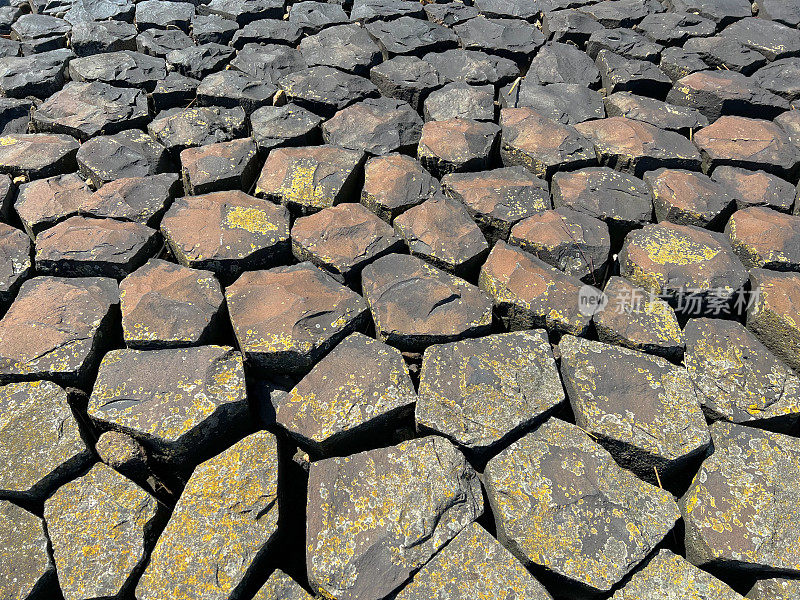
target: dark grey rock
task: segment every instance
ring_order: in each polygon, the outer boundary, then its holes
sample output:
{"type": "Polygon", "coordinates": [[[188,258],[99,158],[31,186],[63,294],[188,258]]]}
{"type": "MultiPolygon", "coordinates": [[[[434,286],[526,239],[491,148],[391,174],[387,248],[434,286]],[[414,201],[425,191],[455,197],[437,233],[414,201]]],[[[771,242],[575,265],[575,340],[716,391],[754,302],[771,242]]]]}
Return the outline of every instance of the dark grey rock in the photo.
{"type": "Polygon", "coordinates": [[[364,28],[356,24],[347,24],[329,27],[314,35],[306,37],[300,42],[298,49],[309,66],[324,66],[333,67],[362,76],[367,76],[371,68],[381,62],[381,50],[364,28]]]}
{"type": "Polygon", "coordinates": [[[525,78],[532,83],[543,85],[555,83],[572,83],[592,87],[599,87],[600,81],[600,74],[594,62],[588,55],[572,45],[555,42],[547,42],[535,56],[525,78]]]}
{"type": "Polygon", "coordinates": [[[421,110],[423,101],[431,91],[443,85],[445,80],[430,63],[414,56],[397,56],[374,67],[370,71],[370,79],[377,87],[382,95],[407,102],[416,110],[421,110]]]}
{"type": "Polygon", "coordinates": [[[98,189],[105,184],[120,178],[149,176],[169,170],[171,164],[165,147],[158,143],[150,136],[138,130],[128,130],[109,136],[98,136],[82,144],[77,153],[77,163],[81,173],[94,188],[98,189]]]}

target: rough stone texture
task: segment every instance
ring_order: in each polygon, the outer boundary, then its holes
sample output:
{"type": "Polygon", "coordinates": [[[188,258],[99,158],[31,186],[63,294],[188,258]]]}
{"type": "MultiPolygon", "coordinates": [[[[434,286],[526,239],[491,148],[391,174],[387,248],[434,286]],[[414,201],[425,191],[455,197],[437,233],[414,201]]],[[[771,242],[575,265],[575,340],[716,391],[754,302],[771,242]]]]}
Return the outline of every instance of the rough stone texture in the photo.
{"type": "Polygon", "coordinates": [[[800,371],[800,297],[799,293],[800,275],[793,273],[781,273],[754,268],[750,272],[750,285],[754,295],[747,308],[747,327],[779,358],[796,371],[800,371]]]}
{"type": "Polygon", "coordinates": [[[700,167],[700,154],[691,142],[676,132],[662,130],[650,124],[623,117],[610,117],[610,118],[576,124],[577,131],[593,142],[599,164],[641,177],[644,172],[660,168],[680,168],[694,170],[700,167]]]}
{"type": "Polygon", "coordinates": [[[732,215],[725,229],[734,250],[747,268],[757,267],[781,271],[800,271],[800,216],[783,214],[766,207],[755,206],[738,211],[732,215]]]}
{"type": "Polygon", "coordinates": [[[689,320],[685,329],[687,347],[685,359],[689,374],[693,381],[706,414],[711,418],[784,432],[791,432],[800,418],[800,378],[774,356],[751,332],[735,321],[702,318],[689,320]]]}
{"type": "Polygon", "coordinates": [[[53,550],[60,586],[66,600],[81,600],[87,598],[115,597],[131,587],[143,566],[157,531],[159,513],[157,501],[145,491],[106,465],[99,462],[85,475],[63,486],[45,502],[44,516],[53,550]]]}
{"type": "Polygon", "coordinates": [[[60,134],[13,134],[0,137],[0,172],[16,177],[20,176],[28,180],[37,179],[74,171],[76,167],[75,157],[80,144],[71,136],[60,134]]]}
{"type": "MultiPolygon", "coordinates": [[[[684,45],[685,50],[696,54],[710,67],[739,73],[748,76],[767,64],[766,58],[758,52],[749,48],[733,37],[724,35],[716,35],[716,36],[690,39],[684,45]]],[[[713,71],[711,79],[700,77],[695,81],[700,82],[700,87],[709,87],[713,89],[714,74],[713,71]]],[[[737,79],[741,83],[748,81],[734,75],[730,79],[737,79]]],[[[728,77],[723,73],[723,78],[728,77]]]]}
{"type": "Polygon", "coordinates": [[[90,417],[97,423],[129,435],[138,441],[159,460],[178,465],[196,460],[224,441],[230,442],[244,427],[248,412],[242,355],[231,348],[219,346],[142,351],[130,349],[113,350],[105,355],[99,369],[87,410],[90,417]]]}
{"type": "MultiPolygon", "coordinates": [[[[517,330],[536,328],[545,328],[551,333],[570,333],[581,336],[587,331],[591,317],[579,313],[578,293],[582,286],[581,281],[549,265],[535,256],[498,240],[481,269],[479,280],[479,287],[492,297],[496,312],[508,329],[517,330]]],[[[599,296],[599,290],[593,290],[599,296]]]]}
{"type": "Polygon", "coordinates": [[[664,222],[646,226],[629,234],[619,255],[620,274],[635,284],[656,294],[671,295],[682,290],[715,295],[722,300],[730,299],[747,281],[747,273],[724,235],[692,226],[664,222]]]}
{"type": "Polygon", "coordinates": [[[363,293],[371,311],[378,339],[403,350],[419,351],[432,344],[454,341],[467,337],[476,337],[489,332],[492,318],[491,301],[487,296],[472,284],[439,269],[416,257],[391,253],[377,260],[365,268],[362,274],[363,293]]]}
{"type": "Polygon", "coordinates": [[[166,78],[166,65],[164,59],[150,56],[141,53],[124,50],[125,51],[103,53],[71,60],[68,67],[68,72],[71,80],[85,82],[97,81],[118,86],[127,86],[152,90],[158,81],[166,78]]]}
{"type": "Polygon", "coordinates": [[[547,334],[544,329],[500,334],[429,347],[424,354],[416,411],[417,426],[422,431],[443,435],[471,454],[479,456],[502,447],[513,436],[543,421],[563,402],[565,398],[547,334]]]}
{"type": "Polygon", "coordinates": [[[400,351],[359,333],[353,333],[341,342],[310,371],[276,406],[276,421],[304,446],[319,455],[328,455],[337,449],[362,437],[388,430],[394,422],[413,410],[416,394],[400,351]]]}
{"type": "MultiPolygon", "coordinates": [[[[483,85],[487,84],[500,85],[509,82],[520,74],[520,69],[513,60],[475,50],[456,49],[426,54],[423,61],[433,68],[435,73],[439,80],[438,87],[446,82],[461,82],[471,85],[483,85]]],[[[432,85],[436,80],[426,69],[420,67],[421,82],[425,82],[432,85]]],[[[399,61],[399,57],[386,62],[399,61]]],[[[379,66],[372,71],[380,70],[384,67],[379,66]]],[[[412,62],[409,67],[414,66],[412,62]]]]}
{"type": "Polygon", "coordinates": [[[603,292],[608,299],[605,308],[593,314],[593,320],[600,342],[618,345],[651,354],[659,355],[672,360],[679,360],[683,356],[685,343],[684,334],[673,310],[666,301],[618,276],[611,276],[603,292]]]}
{"type": "Polygon", "coordinates": [[[276,148],[270,152],[256,184],[255,194],[286,206],[293,212],[301,215],[313,213],[343,201],[352,193],[363,158],[363,152],[341,148],[330,145],[312,147],[276,148]]]}
{"type": "Polygon", "coordinates": [[[328,117],[351,104],[367,97],[376,96],[378,89],[371,81],[362,77],[344,72],[329,66],[317,66],[287,74],[278,81],[288,100],[297,104],[317,114],[328,117]]]}
{"type": "MultiPolygon", "coordinates": [[[[314,600],[308,593],[286,574],[279,570],[275,570],[265,583],[259,590],[253,598],[253,600],[314,600]]],[[[315,2],[310,2],[306,1],[299,4],[318,4],[315,2]]]]}
{"type": "Polygon", "coordinates": [[[367,305],[364,299],[306,261],[290,267],[276,267],[268,270],[245,273],[231,286],[226,289],[226,298],[236,338],[248,361],[267,370],[297,372],[306,371],[332,348],[337,342],[362,325],[366,316],[367,305]]]}
{"type": "Polygon", "coordinates": [[[595,152],[591,142],[571,126],[552,120],[529,108],[509,108],[501,110],[500,122],[502,132],[500,152],[504,166],[521,165],[539,177],[549,179],[557,171],[577,169],[595,164],[595,152]]]}
{"type": "Polygon", "coordinates": [[[82,144],[76,155],[79,170],[93,188],[98,189],[105,184],[121,178],[150,176],[169,170],[171,165],[166,148],[147,134],[139,130],[127,130],[110,136],[97,136],[82,144]]]}
{"type": "Polygon", "coordinates": [[[499,541],[524,563],[538,565],[590,590],[609,590],[646,557],[670,530],[681,515],[670,493],[642,481],[616,464],[610,454],[576,426],[556,419],[551,419],[538,429],[515,443],[488,462],[484,476],[484,482],[497,527],[499,541]]]}
{"type": "Polygon", "coordinates": [[[309,479],[308,518],[306,555],[309,578],[315,590],[329,597],[340,599],[379,600],[401,585],[438,550],[483,513],[483,500],[477,475],[449,441],[432,436],[341,458],[332,458],[312,463],[309,479]]]}
{"type": "Polygon", "coordinates": [[[611,94],[605,98],[605,109],[610,117],[620,116],[645,122],[662,129],[674,131],[687,135],[692,131],[708,125],[708,120],[699,110],[689,107],[677,106],[655,99],[637,95],[624,91],[611,94]]]}
{"type": "Polygon", "coordinates": [[[656,221],[668,221],[684,225],[691,225],[720,230],[734,209],[734,201],[726,188],[700,173],[677,169],[662,169],[645,173],[644,180],[652,192],[656,221]]]}
{"type": "Polygon", "coordinates": [[[761,171],[751,171],[736,167],[721,166],[715,169],[712,175],[712,179],[726,186],[736,202],[736,206],[739,210],[753,206],[766,206],[782,212],[789,212],[794,202],[795,188],[792,184],[774,175],[761,171]]]}
{"type": "Polygon", "coordinates": [[[497,140],[500,129],[497,124],[458,118],[441,121],[430,121],[424,124],[417,152],[417,156],[423,167],[436,176],[440,177],[450,173],[483,170],[490,166],[497,146],[497,140]]]}
{"type": "Polygon", "coordinates": [[[730,25],[723,30],[722,35],[738,40],[746,46],[752,48],[765,56],[768,60],[772,61],[800,54],[800,32],[781,23],[765,19],[749,17],[740,20],[730,25]]]}
{"type": "Polygon", "coordinates": [[[226,600],[239,591],[254,575],[259,557],[273,546],[278,524],[278,461],[276,440],[273,434],[262,431],[248,436],[220,454],[198,466],[192,474],[154,550],[149,564],[136,588],[136,597],[142,600],[180,600],[200,597],[210,600],[226,600]]]}
{"type": "Polygon", "coordinates": [[[589,56],[573,45],[556,42],[549,42],[538,52],[532,61],[527,75],[533,82],[542,85],[560,83],[574,83],[595,88],[600,86],[600,74],[597,67],[589,56]]]}
{"type": "Polygon", "coordinates": [[[28,276],[32,268],[31,253],[31,242],[29,237],[22,231],[2,223],[0,227],[0,303],[9,304],[14,298],[19,287],[28,276]]]}
{"type": "Polygon", "coordinates": [[[188,148],[182,151],[180,155],[185,192],[189,195],[203,194],[216,191],[234,189],[249,190],[257,174],[257,150],[255,142],[249,138],[207,145],[200,148],[188,148]]]}
{"type": "Polygon", "coordinates": [[[455,200],[444,195],[438,195],[408,210],[394,220],[394,231],[404,240],[412,254],[426,259],[437,267],[461,276],[466,276],[475,271],[488,253],[489,247],[481,231],[472,219],[464,205],[455,200]]]}
{"type": "Polygon", "coordinates": [[[692,380],[684,367],[674,365],[663,358],[651,356],[638,351],[566,335],[559,343],[561,359],[560,370],[577,425],[610,451],[618,463],[654,485],[664,480],[668,484],[705,451],[711,440],[692,380]]]}
{"type": "Polygon", "coordinates": [[[343,24],[327,28],[316,34],[305,38],[297,46],[308,66],[323,66],[334,67],[361,76],[366,76],[371,68],[380,62],[381,50],[366,30],[356,24],[343,24]]]}
{"type": "Polygon", "coordinates": [[[711,426],[711,430],[715,451],[702,465],[690,488],[680,501],[686,529],[685,541],[688,560],[697,565],[709,567],[721,564],[736,566],[749,573],[768,575],[777,571],[792,575],[800,572],[800,559],[792,534],[796,512],[797,474],[800,469],[800,445],[796,438],[720,421],[711,426]]]}
{"type": "Polygon", "coordinates": [[[642,95],[663,98],[670,89],[672,84],[668,76],[657,66],[646,60],[630,59],[603,48],[598,54],[596,62],[600,72],[602,84],[607,93],[629,92],[642,95]]]}
{"type": "Polygon", "coordinates": [[[176,154],[187,148],[228,141],[245,133],[246,118],[244,110],[240,107],[231,108],[207,107],[193,107],[184,109],[178,108],[162,111],[147,125],[147,130],[154,139],[176,154]]]}
{"type": "Polygon", "coordinates": [[[691,564],[690,562],[668,550],[660,550],[641,571],[637,572],[625,586],[614,594],[611,600],[687,600],[691,598],[703,598],[707,600],[743,600],[741,596],[725,583],[691,564]]]}
{"type": "Polygon", "coordinates": [[[431,93],[424,103],[424,116],[426,121],[446,120],[452,118],[461,118],[485,121],[493,121],[495,114],[495,89],[492,85],[475,86],[460,82],[452,82],[442,88],[431,93]]]}
{"type": "Polygon", "coordinates": [[[185,267],[157,259],[152,259],[120,282],[120,299],[123,335],[127,346],[141,349],[197,345],[204,343],[213,338],[224,299],[220,286],[212,272],[185,267]]]}
{"type": "Polygon", "coordinates": [[[580,84],[560,83],[540,85],[524,77],[518,84],[513,83],[501,89],[499,93],[499,104],[505,108],[530,108],[543,116],[567,125],[571,125],[591,119],[602,118],[606,116],[603,104],[603,97],[599,92],[590,89],[580,84]]]}
{"type": "Polygon", "coordinates": [[[748,593],[745,597],[750,600],[787,600],[797,595],[800,591],[800,581],[788,579],[774,578],[772,579],[765,579],[758,581],[748,593]]]}
{"type": "Polygon", "coordinates": [[[103,278],[63,278],[40,276],[23,283],[15,300],[0,321],[0,382],[47,379],[74,385],[88,377],[98,361],[119,302],[119,294],[116,282],[103,278]]]}
{"type": "Polygon", "coordinates": [[[397,600],[465,600],[484,597],[500,600],[552,600],[545,588],[533,578],[515,558],[484,529],[474,522],[465,528],[452,541],[415,575],[413,579],[397,596],[397,600]]]}
{"type": "Polygon", "coordinates": [[[518,19],[488,19],[483,16],[479,16],[456,25],[452,28],[458,37],[460,46],[469,50],[477,50],[522,62],[535,52],[545,41],[544,35],[533,25],[518,19]]]}
{"type": "Polygon", "coordinates": [[[64,83],[67,64],[76,55],[70,50],[62,48],[29,56],[18,57],[14,56],[0,58],[0,89],[4,97],[19,98],[25,98],[31,96],[43,99],[57,92],[64,83]]]}
{"type": "Polygon", "coordinates": [[[0,456],[3,466],[0,470],[0,497],[18,500],[31,500],[42,501],[62,483],[72,478],[91,462],[92,455],[82,440],[77,422],[70,409],[65,391],[54,383],[47,381],[33,381],[0,386],[0,395],[4,409],[0,422],[0,456]]]}
{"type": "Polygon", "coordinates": [[[168,204],[180,187],[178,176],[172,172],[149,176],[120,178],[106,184],[83,201],[78,210],[81,215],[102,218],[113,218],[132,221],[153,227],[157,226],[168,204]]]}
{"type": "Polygon", "coordinates": [[[470,216],[477,224],[491,245],[499,239],[506,241],[513,225],[525,218],[549,209],[551,204],[546,182],[532,174],[522,167],[515,166],[474,173],[460,173],[448,174],[442,178],[442,189],[447,195],[460,201],[465,205],[470,216]]]}
{"type": "Polygon", "coordinates": [[[520,221],[511,230],[508,240],[509,244],[520,247],[527,252],[573,277],[596,284],[604,278],[610,254],[610,238],[607,225],[598,219],[563,206],[554,210],[548,210],[520,221]]]}
{"type": "Polygon", "coordinates": [[[290,103],[283,106],[266,106],[258,109],[251,114],[250,119],[253,137],[261,153],[268,152],[277,146],[304,146],[314,143],[319,137],[318,127],[324,119],[297,105],[290,103]]]}
{"type": "Polygon", "coordinates": [[[73,216],[40,233],[36,239],[35,263],[40,273],[72,277],[110,277],[121,279],[144,263],[157,249],[159,238],[157,231],[139,223],[109,219],[100,219],[78,216],[73,216]]]}
{"type": "MultiPolygon", "coordinates": [[[[416,111],[422,107],[422,102],[429,92],[441,86],[444,82],[443,78],[434,66],[429,62],[413,56],[397,56],[373,67],[370,71],[370,78],[384,96],[401,100],[411,105],[416,111]]],[[[440,56],[436,54],[432,56],[440,56]]]]}
{"type": "Polygon", "coordinates": [[[0,593],[9,598],[32,599],[54,594],[57,587],[55,567],[48,551],[49,542],[46,534],[43,520],[31,513],[7,501],[0,500],[0,547],[4,548],[0,556],[0,570],[4,575],[0,582],[0,593]]]}
{"type": "Polygon", "coordinates": [[[25,230],[32,239],[41,231],[53,225],[67,217],[77,214],[82,204],[88,200],[92,193],[84,181],[75,172],[67,175],[62,175],[36,180],[20,185],[17,197],[14,203],[14,209],[19,217],[25,230]]]}
{"type": "Polygon", "coordinates": [[[208,74],[197,86],[197,103],[202,106],[218,106],[229,108],[241,107],[249,115],[259,108],[272,104],[277,91],[277,86],[269,81],[258,80],[247,74],[231,69],[208,74]]]}
{"type": "Polygon", "coordinates": [[[361,203],[387,222],[392,222],[395,217],[410,208],[419,204],[432,197],[440,190],[439,182],[413,158],[398,154],[373,158],[367,161],[364,168],[364,183],[361,194],[361,203]]]}
{"type": "Polygon", "coordinates": [[[241,191],[224,191],[176,199],[162,220],[161,229],[166,240],[179,263],[194,268],[209,270],[224,280],[231,280],[245,270],[264,268],[273,264],[275,260],[288,255],[290,242],[289,215],[285,208],[250,196],[241,191]],[[205,225],[198,230],[198,222],[205,225]]]}
{"type": "Polygon", "coordinates": [[[392,228],[362,205],[357,203],[346,203],[324,209],[318,213],[297,219],[291,230],[293,255],[300,261],[310,261],[330,274],[341,283],[355,283],[362,269],[368,264],[383,255],[394,251],[398,251],[403,247],[401,238],[397,236],[392,228]]]}

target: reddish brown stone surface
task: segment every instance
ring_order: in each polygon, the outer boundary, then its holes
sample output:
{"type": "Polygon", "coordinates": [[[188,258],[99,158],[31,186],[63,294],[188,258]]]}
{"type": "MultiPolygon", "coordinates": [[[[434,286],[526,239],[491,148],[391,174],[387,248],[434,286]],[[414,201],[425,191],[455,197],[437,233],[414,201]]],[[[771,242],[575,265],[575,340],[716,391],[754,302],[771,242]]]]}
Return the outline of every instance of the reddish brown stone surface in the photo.
{"type": "Polygon", "coordinates": [[[364,171],[365,175],[361,198],[361,203],[387,222],[392,222],[395,217],[411,207],[421,203],[435,194],[439,189],[439,182],[413,158],[398,154],[372,158],[366,163],[364,171]]]}
{"type": "Polygon", "coordinates": [[[753,269],[750,273],[750,282],[754,297],[747,311],[747,327],[777,356],[796,371],[800,371],[800,273],[782,273],[760,269],[753,269]]]}
{"type": "Polygon", "coordinates": [[[175,173],[165,173],[157,175],[116,179],[104,185],[83,202],[78,211],[85,216],[104,217],[135,221],[153,227],[157,227],[170,201],[180,190],[180,180],[175,173]]]}
{"type": "Polygon", "coordinates": [[[0,173],[6,173],[15,176],[22,176],[30,180],[74,171],[77,165],[75,158],[79,145],[78,141],[67,135],[35,134],[12,134],[0,138],[0,173]]]}
{"type": "Polygon", "coordinates": [[[185,193],[193,195],[223,190],[236,189],[248,191],[257,176],[257,147],[251,138],[211,144],[197,148],[187,148],[181,152],[180,157],[185,193]]]}
{"type": "Polygon", "coordinates": [[[657,220],[720,230],[734,208],[734,200],[725,187],[715,182],[704,174],[678,169],[661,169],[644,174],[644,179],[651,191],[657,220]]]}
{"type": "Polygon", "coordinates": [[[296,220],[291,230],[293,255],[300,261],[308,260],[331,274],[338,282],[349,283],[357,281],[357,277],[363,267],[384,254],[400,250],[403,246],[401,238],[396,235],[392,227],[362,205],[357,203],[344,203],[296,220]]]}
{"type": "Polygon", "coordinates": [[[795,186],[785,180],[764,171],[753,171],[735,167],[723,166],[715,169],[712,175],[713,180],[725,186],[733,197],[739,210],[753,206],[766,206],[784,212],[790,212],[795,200],[795,186]]]}
{"type": "Polygon", "coordinates": [[[444,121],[431,121],[424,124],[418,148],[417,156],[423,166],[435,175],[440,177],[449,173],[482,170],[490,166],[492,157],[496,149],[497,140],[500,129],[496,124],[457,118],[444,121]]]}
{"type": "Polygon", "coordinates": [[[27,232],[33,239],[41,231],[61,220],[79,213],[80,206],[91,197],[92,193],[87,184],[76,174],[72,173],[33,181],[20,186],[14,208],[27,232]]]}
{"type": "Polygon", "coordinates": [[[17,290],[29,273],[32,267],[31,252],[31,240],[24,232],[0,222],[0,304],[7,304],[13,300],[17,290]]]}
{"type": "Polygon", "coordinates": [[[248,195],[241,191],[226,191],[176,199],[162,220],[161,229],[178,262],[186,266],[214,271],[221,279],[230,280],[244,270],[263,268],[288,255],[290,243],[288,211],[283,207],[248,195]]]}
{"type": "Polygon", "coordinates": [[[800,271],[800,216],[784,214],[765,207],[751,207],[737,212],[732,215],[725,229],[733,249],[747,268],[757,267],[780,271],[800,271]]]}

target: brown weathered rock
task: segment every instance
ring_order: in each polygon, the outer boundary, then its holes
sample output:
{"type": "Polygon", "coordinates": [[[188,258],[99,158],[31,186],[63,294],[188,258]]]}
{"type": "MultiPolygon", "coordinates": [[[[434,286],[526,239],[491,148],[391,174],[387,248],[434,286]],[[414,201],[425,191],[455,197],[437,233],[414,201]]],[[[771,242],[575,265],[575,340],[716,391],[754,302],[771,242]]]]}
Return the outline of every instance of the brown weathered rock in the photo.
{"type": "Polygon", "coordinates": [[[8,501],[0,500],[0,545],[4,550],[0,557],[0,572],[4,573],[0,581],[0,593],[3,597],[29,600],[41,597],[46,598],[58,594],[55,566],[48,550],[49,541],[45,532],[44,520],[8,501]]]}
{"type": "Polygon", "coordinates": [[[644,179],[652,193],[656,219],[660,222],[667,221],[684,225],[692,225],[717,230],[721,229],[734,209],[734,200],[726,188],[712,180],[704,174],[678,169],[661,169],[644,174],[644,179]]]}
{"type": "Polygon", "coordinates": [[[164,173],[156,175],[121,178],[107,183],[83,202],[79,208],[79,213],[85,216],[135,221],[156,228],[169,202],[180,190],[180,180],[175,173],[164,173]]]}
{"type": "Polygon", "coordinates": [[[0,304],[8,304],[13,300],[19,287],[30,273],[32,265],[31,254],[31,239],[22,231],[14,228],[4,223],[0,223],[0,304]]]}
{"type": "Polygon", "coordinates": [[[157,251],[160,240],[158,231],[135,222],[74,216],[37,235],[35,260],[38,271],[49,274],[74,277],[110,277],[121,279],[140,266],[157,251]]]}
{"type": "Polygon", "coordinates": [[[476,337],[489,332],[492,318],[491,300],[476,287],[413,256],[390,254],[379,259],[366,267],[362,273],[362,283],[364,295],[369,305],[379,339],[402,350],[419,351],[432,344],[449,342],[468,337],[476,337]]]}
{"type": "Polygon", "coordinates": [[[762,579],[756,583],[746,596],[747,600],[790,600],[800,594],[800,580],[776,578],[770,579],[762,579]]]}
{"type": "Polygon", "coordinates": [[[752,171],[735,167],[722,166],[715,169],[711,178],[726,187],[736,202],[737,209],[743,209],[752,206],[766,206],[782,212],[790,212],[795,198],[795,186],[781,178],[763,171],[752,171]]]}
{"type": "Polygon", "coordinates": [[[472,219],[464,205],[453,199],[440,194],[412,208],[395,218],[393,223],[395,232],[404,239],[412,254],[423,258],[440,268],[460,276],[467,276],[473,273],[483,261],[489,250],[485,237],[472,219]]]}
{"type": "Polygon", "coordinates": [[[123,334],[127,347],[145,349],[199,345],[211,341],[219,324],[220,314],[224,299],[219,283],[210,271],[198,270],[157,259],[152,259],[120,282],[120,299],[123,334]]]}
{"type": "Polygon", "coordinates": [[[271,266],[289,254],[290,241],[289,216],[286,208],[250,196],[241,191],[224,191],[176,199],[161,221],[161,230],[177,260],[183,265],[211,271],[226,282],[232,280],[243,271],[271,266]]]}
{"type": "Polygon", "coordinates": [[[433,174],[440,177],[449,173],[484,170],[490,167],[497,145],[497,140],[500,129],[496,124],[457,118],[441,121],[430,121],[424,124],[417,152],[417,156],[422,165],[433,174]]]}
{"type": "Polygon", "coordinates": [[[257,174],[257,150],[255,142],[249,138],[216,143],[196,148],[187,148],[180,153],[184,190],[187,195],[194,195],[223,190],[241,190],[248,191],[253,183],[257,174]]]}
{"type": "Polygon", "coordinates": [[[226,289],[227,303],[237,341],[249,361],[258,366],[275,371],[303,372],[307,370],[333,347],[340,340],[363,325],[366,317],[367,305],[363,298],[342,285],[310,263],[306,262],[292,266],[245,273],[232,285],[226,289]]]}
{"type": "Polygon", "coordinates": [[[21,185],[15,202],[14,208],[24,227],[32,239],[41,231],[68,217],[77,214],[82,204],[89,199],[92,193],[86,183],[76,173],[72,173],[32,181],[21,185]]]}
{"type": "Polygon", "coordinates": [[[276,569],[269,578],[254,596],[253,600],[314,600],[303,588],[287,575],[281,571],[276,569]]]}
{"type": "Polygon", "coordinates": [[[79,142],[69,135],[37,134],[12,134],[0,138],[0,173],[5,173],[15,177],[20,176],[24,177],[28,180],[37,179],[74,171],[77,167],[75,157],[79,147],[79,142]]]}
{"type": "Polygon", "coordinates": [[[309,214],[334,205],[347,199],[353,192],[363,158],[363,152],[325,145],[312,147],[280,148],[273,149],[269,154],[256,184],[255,194],[286,206],[295,214],[309,214]]]}
{"type": "Polygon", "coordinates": [[[399,154],[371,158],[366,164],[364,169],[365,175],[364,184],[361,195],[361,203],[390,224],[396,216],[432,197],[439,189],[439,182],[413,158],[399,154]]]}
{"type": "MultiPolygon", "coordinates": [[[[479,281],[480,288],[493,298],[495,309],[506,327],[511,330],[521,330],[535,328],[546,328],[551,334],[568,333],[581,336],[587,331],[592,314],[584,315],[579,311],[579,294],[582,284],[579,279],[570,276],[530,254],[503,242],[497,242],[481,270],[479,281]]],[[[590,288],[593,295],[599,296],[601,291],[590,288]]]]}
{"type": "Polygon", "coordinates": [[[800,273],[782,273],[753,268],[750,272],[750,285],[753,295],[747,307],[747,327],[777,356],[796,371],[800,371],[800,273]]]}
{"type": "Polygon", "coordinates": [[[738,211],[732,215],[725,229],[733,249],[747,268],[757,267],[780,271],[800,271],[800,216],[783,214],[766,207],[755,206],[738,211]]]}
{"type": "Polygon", "coordinates": [[[0,382],[27,380],[49,379],[74,385],[87,378],[99,361],[103,347],[111,331],[119,301],[118,287],[114,280],[103,278],[61,278],[42,276],[24,282],[15,300],[0,321],[0,382]]]}
{"type": "Polygon", "coordinates": [[[296,220],[291,230],[293,255],[300,261],[308,260],[329,273],[338,281],[349,284],[354,283],[364,266],[381,256],[402,249],[402,240],[395,233],[391,226],[376,216],[360,203],[344,203],[296,220]]]}

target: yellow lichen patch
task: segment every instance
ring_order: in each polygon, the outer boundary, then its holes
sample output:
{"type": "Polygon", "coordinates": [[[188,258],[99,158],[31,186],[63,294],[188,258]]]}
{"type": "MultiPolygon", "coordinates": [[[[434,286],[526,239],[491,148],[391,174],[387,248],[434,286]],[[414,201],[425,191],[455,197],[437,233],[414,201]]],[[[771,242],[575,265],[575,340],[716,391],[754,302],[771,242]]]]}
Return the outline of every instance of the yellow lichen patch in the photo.
{"type": "Polygon", "coordinates": [[[251,233],[256,233],[265,234],[269,232],[278,230],[278,226],[270,220],[269,216],[263,211],[256,208],[239,206],[235,207],[228,207],[225,217],[224,225],[228,227],[242,229],[251,233]]]}
{"type": "Polygon", "coordinates": [[[676,233],[664,228],[658,237],[647,239],[643,245],[650,260],[659,265],[678,265],[683,266],[695,264],[710,260],[719,254],[720,249],[696,242],[685,236],[676,233]]]}

